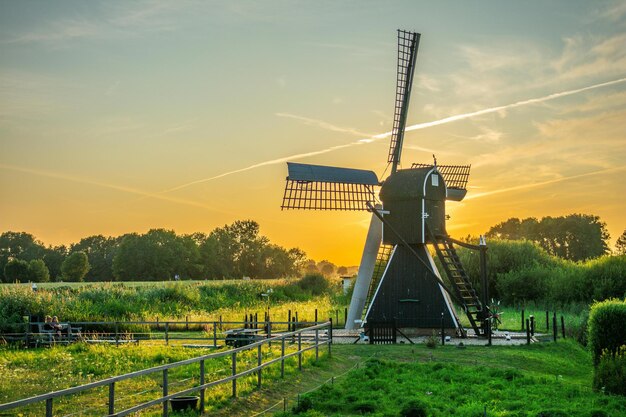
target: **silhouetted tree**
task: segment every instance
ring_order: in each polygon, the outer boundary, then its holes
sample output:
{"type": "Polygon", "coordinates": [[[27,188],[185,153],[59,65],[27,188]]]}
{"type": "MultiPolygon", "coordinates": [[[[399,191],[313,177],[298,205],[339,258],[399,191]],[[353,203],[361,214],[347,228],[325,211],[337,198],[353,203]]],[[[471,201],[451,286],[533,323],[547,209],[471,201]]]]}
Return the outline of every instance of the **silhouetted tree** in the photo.
{"type": "Polygon", "coordinates": [[[69,255],[63,262],[61,266],[61,271],[63,280],[71,282],[79,282],[83,281],[84,277],[90,268],[87,255],[83,252],[74,252],[69,255]]]}
{"type": "Polygon", "coordinates": [[[619,255],[625,255],[626,253],[626,231],[625,229],[621,236],[617,239],[615,246],[616,253],[619,255]]]}

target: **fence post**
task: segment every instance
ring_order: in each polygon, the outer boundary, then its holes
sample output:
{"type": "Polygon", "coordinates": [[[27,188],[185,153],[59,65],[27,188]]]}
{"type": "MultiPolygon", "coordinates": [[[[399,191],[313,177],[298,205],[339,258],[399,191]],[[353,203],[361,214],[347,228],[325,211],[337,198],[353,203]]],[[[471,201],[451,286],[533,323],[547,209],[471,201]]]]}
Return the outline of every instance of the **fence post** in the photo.
{"type": "Polygon", "coordinates": [[[295,321],[293,329],[295,332],[296,328],[296,327],[299,322],[298,316],[298,312],[296,310],[295,315],[295,321]]]}
{"type": "Polygon", "coordinates": [[[315,357],[316,361],[318,360],[319,356],[319,345],[318,343],[319,329],[316,328],[315,333],[315,357]]]}
{"type": "Polygon", "coordinates": [[[165,322],[165,341],[166,345],[169,345],[169,322],[165,322]]]}
{"type": "Polygon", "coordinates": [[[546,331],[549,331],[550,330],[549,319],[549,311],[546,311],[546,331]]]}
{"type": "Polygon", "coordinates": [[[285,358],[284,359],[285,353],[285,339],[284,335],[281,339],[281,378],[284,378],[285,358]]]}
{"type": "Polygon", "coordinates": [[[290,331],[291,329],[291,323],[292,313],[290,309],[288,311],[288,318],[287,323],[288,321],[287,328],[288,330],[286,331],[290,331]]]}
{"type": "Polygon", "coordinates": [[[119,346],[119,325],[117,321],[115,323],[115,340],[116,346],[119,346]]]}
{"type": "Polygon", "coordinates": [[[257,374],[257,385],[259,389],[261,388],[262,378],[262,370],[260,367],[262,363],[262,346],[260,343],[257,347],[257,365],[259,368],[257,374]]]}
{"type": "Polygon", "coordinates": [[[525,329],[525,312],[523,308],[521,311],[521,322],[522,322],[521,326],[521,330],[524,331],[525,329]]]}
{"type": "Polygon", "coordinates": [[[445,345],[445,337],[444,318],[444,312],[442,312],[441,315],[441,344],[442,346],[445,345]]]}
{"type": "Polygon", "coordinates": [[[222,315],[220,315],[219,318],[219,322],[220,330],[223,330],[223,328],[222,315]]]}
{"type": "Polygon", "coordinates": [[[110,415],[114,414],[115,404],[115,382],[113,382],[109,384],[109,392],[108,411],[109,415],[110,415]]]}
{"type": "Polygon", "coordinates": [[[535,319],[534,315],[530,315],[530,328],[531,336],[534,336],[535,330],[535,319]]]}
{"type": "MultiPolygon", "coordinates": [[[[163,397],[166,397],[168,394],[168,369],[164,369],[163,372],[163,397]]],[[[169,405],[169,401],[164,401],[163,404],[163,414],[162,412],[163,417],[168,417],[169,405]]]]}
{"type": "Polygon", "coordinates": [[[53,417],[53,400],[54,399],[50,398],[46,400],[46,417],[53,417]]]}
{"type": "Polygon", "coordinates": [[[333,323],[332,316],[329,320],[330,324],[328,332],[328,352],[329,358],[331,355],[331,349],[333,334],[333,323]]]}
{"type": "Polygon", "coordinates": [[[564,338],[566,337],[565,328],[564,317],[565,316],[561,315],[561,323],[562,333],[562,337],[564,338]]]}
{"type": "Polygon", "coordinates": [[[530,326],[529,319],[526,319],[526,335],[527,343],[529,346],[530,342],[530,326]]]}
{"type": "Polygon", "coordinates": [[[217,329],[217,324],[214,320],[213,325],[213,337],[214,347],[217,347],[217,339],[216,335],[217,329]]]}
{"type": "Polygon", "coordinates": [[[301,372],[302,369],[302,334],[301,330],[298,334],[298,367],[301,372]]]}
{"type": "MultiPolygon", "coordinates": [[[[236,371],[237,365],[237,352],[235,351],[231,354],[232,364],[232,376],[234,377],[237,373],[237,369],[236,371]]],[[[236,378],[233,378],[232,382],[232,397],[237,397],[237,382],[236,378]]]]}
{"type": "Polygon", "coordinates": [[[318,317],[318,310],[316,307],[315,312],[315,320],[314,320],[317,325],[318,317]]]}
{"type": "MultiPolygon", "coordinates": [[[[205,383],[205,361],[201,359],[200,364],[200,385],[204,385],[205,383]]],[[[200,389],[200,412],[204,412],[205,402],[205,388],[200,389]]]]}

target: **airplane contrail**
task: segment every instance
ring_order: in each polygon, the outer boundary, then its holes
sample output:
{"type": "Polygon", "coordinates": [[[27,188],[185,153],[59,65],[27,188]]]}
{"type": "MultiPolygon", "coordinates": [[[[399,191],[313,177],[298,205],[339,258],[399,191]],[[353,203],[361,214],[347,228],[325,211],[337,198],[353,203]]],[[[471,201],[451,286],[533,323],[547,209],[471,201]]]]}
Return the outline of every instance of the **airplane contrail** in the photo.
{"type": "MultiPolygon", "coordinates": [[[[447,117],[438,120],[411,125],[406,127],[404,131],[413,131],[432,127],[491,113],[499,112],[505,110],[544,102],[604,87],[626,82],[626,77],[619,79],[571,90],[555,93],[540,97],[523,100],[508,104],[479,110],[447,117]]],[[[189,182],[160,192],[159,194],[172,192],[198,184],[208,182],[234,174],[252,170],[260,167],[282,163],[292,160],[296,160],[312,156],[323,154],[350,147],[367,144],[387,138],[393,133],[389,131],[342,145],[338,145],[315,151],[297,154],[266,161],[247,166],[239,169],[229,171],[210,177],[189,182]]],[[[316,125],[326,128],[333,131],[346,131],[346,129],[334,126],[324,122],[316,121],[316,125]]],[[[283,113],[278,113],[278,116],[296,118],[310,122],[314,119],[310,119],[283,113]]]]}
{"type": "Polygon", "coordinates": [[[157,193],[148,192],[129,187],[106,183],[73,176],[61,173],[35,169],[0,163],[0,169],[17,172],[25,173],[39,176],[95,186],[105,188],[111,189],[131,194],[140,195],[138,196],[153,198],[180,204],[198,207],[216,212],[220,212],[214,208],[195,201],[169,196],[157,193]]]}
{"type": "Polygon", "coordinates": [[[619,167],[616,167],[599,170],[555,179],[534,183],[499,189],[482,193],[472,194],[465,197],[465,201],[489,196],[502,193],[508,192],[528,189],[575,179],[607,173],[626,170],[626,166],[619,167]]]}

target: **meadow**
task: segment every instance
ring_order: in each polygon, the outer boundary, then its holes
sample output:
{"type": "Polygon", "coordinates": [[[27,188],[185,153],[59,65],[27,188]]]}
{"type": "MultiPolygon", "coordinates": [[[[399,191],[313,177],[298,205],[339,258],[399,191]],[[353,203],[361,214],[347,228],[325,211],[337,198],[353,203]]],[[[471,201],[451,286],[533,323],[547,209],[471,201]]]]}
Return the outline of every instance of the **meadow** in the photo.
{"type": "Polygon", "coordinates": [[[300,397],[289,411],[277,415],[284,416],[344,416],[351,415],[441,417],[448,416],[471,417],[493,416],[502,417],[622,417],[626,415],[626,398],[593,391],[591,387],[593,368],[590,353],[571,339],[554,343],[540,343],[527,346],[468,346],[462,349],[452,345],[430,349],[423,345],[379,346],[355,345],[334,347],[333,356],[347,355],[360,358],[362,362],[358,368],[325,384],[318,389],[300,397]]]}

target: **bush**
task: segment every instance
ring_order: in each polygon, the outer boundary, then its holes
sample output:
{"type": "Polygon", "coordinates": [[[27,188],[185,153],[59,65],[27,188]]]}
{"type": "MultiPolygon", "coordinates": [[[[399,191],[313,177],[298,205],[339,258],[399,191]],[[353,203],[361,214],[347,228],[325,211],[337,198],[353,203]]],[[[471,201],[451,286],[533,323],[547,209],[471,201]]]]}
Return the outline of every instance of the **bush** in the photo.
{"type": "Polygon", "coordinates": [[[626,345],[623,345],[615,355],[611,354],[607,352],[603,354],[595,370],[593,384],[594,389],[603,391],[608,393],[626,396],[626,345]]]}
{"type": "Polygon", "coordinates": [[[595,365],[598,365],[601,355],[605,352],[614,356],[622,346],[626,344],[626,312],[626,301],[614,299],[595,303],[591,306],[588,325],[588,342],[593,358],[595,365]]]}
{"type": "Polygon", "coordinates": [[[322,274],[318,273],[310,273],[301,278],[298,282],[298,286],[302,289],[306,291],[310,291],[311,294],[315,296],[321,295],[328,291],[329,287],[330,287],[329,282],[322,274]]]}
{"type": "Polygon", "coordinates": [[[400,417],[427,417],[427,408],[424,402],[418,399],[411,399],[404,404],[400,412],[400,417]]]}

